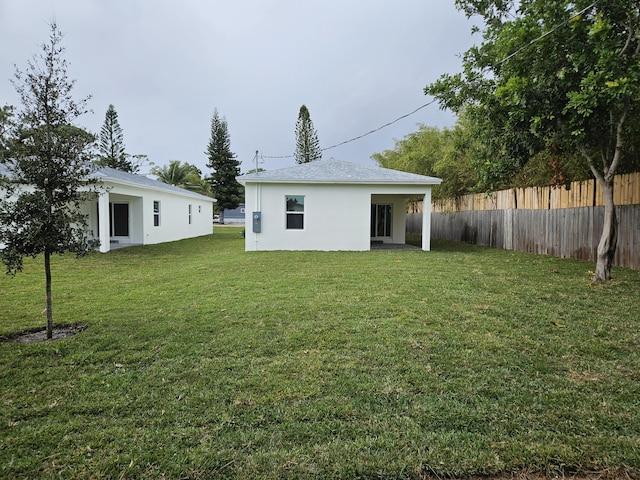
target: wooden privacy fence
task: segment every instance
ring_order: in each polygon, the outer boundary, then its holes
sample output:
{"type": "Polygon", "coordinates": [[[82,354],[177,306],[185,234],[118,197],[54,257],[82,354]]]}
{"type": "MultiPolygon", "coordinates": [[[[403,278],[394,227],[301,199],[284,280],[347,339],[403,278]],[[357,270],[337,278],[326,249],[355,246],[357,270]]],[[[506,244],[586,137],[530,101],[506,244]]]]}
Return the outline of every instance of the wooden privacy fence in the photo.
{"type": "MultiPolygon", "coordinates": [[[[596,252],[603,226],[604,210],[601,193],[595,181],[573,182],[570,189],[556,189],[548,187],[506,190],[490,195],[468,195],[444,204],[433,205],[431,217],[431,237],[459,241],[498,248],[592,261],[596,262],[596,252]]],[[[613,264],[627,268],[640,269],[640,173],[617,176],[614,189],[618,226],[618,245],[613,264]]],[[[407,233],[420,235],[422,230],[422,213],[408,213],[407,218],[407,233]]]]}
{"type": "MultiPolygon", "coordinates": [[[[432,204],[432,212],[446,212],[488,210],[525,209],[552,209],[602,206],[604,204],[601,190],[596,180],[577,182],[572,182],[568,188],[538,187],[511,189],[495,192],[491,194],[472,194],[438,203],[432,204]]],[[[640,171],[631,174],[617,175],[614,181],[614,204],[619,205],[631,205],[640,204],[640,171]]]]}
{"type": "MultiPolygon", "coordinates": [[[[449,213],[431,213],[431,238],[452,240],[504,249],[592,261],[596,262],[596,254],[604,219],[604,207],[583,207],[576,208],[549,210],[492,210],[449,213]]],[[[618,244],[614,261],[615,265],[627,268],[640,269],[640,205],[617,206],[618,230],[618,244]]],[[[407,214],[408,233],[420,234],[422,214],[407,214]]]]}

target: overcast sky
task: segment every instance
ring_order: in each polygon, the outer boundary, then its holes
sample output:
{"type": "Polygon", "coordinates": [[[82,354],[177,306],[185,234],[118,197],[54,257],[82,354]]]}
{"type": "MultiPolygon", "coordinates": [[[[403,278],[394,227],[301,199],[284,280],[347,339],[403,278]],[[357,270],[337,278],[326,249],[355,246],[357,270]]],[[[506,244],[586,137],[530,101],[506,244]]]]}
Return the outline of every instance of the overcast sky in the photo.
{"type": "MultiPolygon", "coordinates": [[[[293,158],[268,158],[292,155],[295,149],[295,126],[300,106],[305,103],[324,149],[369,132],[416,109],[430,101],[422,89],[442,74],[460,71],[460,55],[479,39],[470,35],[471,22],[454,8],[454,0],[41,0],[0,0],[0,104],[20,106],[11,80],[17,66],[22,69],[48,38],[53,17],[63,33],[70,78],[76,80],[75,98],[92,95],[89,105],[94,112],[79,118],[77,123],[94,133],[99,133],[109,103],[114,105],[123,131],[127,154],[146,154],[157,165],[166,165],[172,159],[195,164],[207,174],[205,149],[210,137],[210,121],[215,108],[228,122],[232,150],[242,162],[242,173],[251,168],[256,149],[265,159],[259,166],[268,170],[294,165],[293,158]]],[[[455,117],[434,104],[366,137],[323,152],[323,157],[373,164],[371,154],[393,148],[395,141],[416,130],[418,123],[442,127],[454,125],[455,117]]]]}

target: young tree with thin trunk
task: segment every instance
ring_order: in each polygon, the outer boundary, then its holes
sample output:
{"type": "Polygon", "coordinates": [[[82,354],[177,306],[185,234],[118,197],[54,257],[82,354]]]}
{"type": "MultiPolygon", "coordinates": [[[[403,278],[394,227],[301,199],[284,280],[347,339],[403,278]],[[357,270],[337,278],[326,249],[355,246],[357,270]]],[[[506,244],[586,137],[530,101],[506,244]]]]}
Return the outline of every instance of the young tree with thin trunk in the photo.
{"type": "Polygon", "coordinates": [[[307,107],[303,104],[300,108],[295,130],[296,140],[296,147],[294,157],[297,164],[308,163],[322,158],[322,151],[319,142],[317,132],[315,129],[307,107]]]}
{"type": "Polygon", "coordinates": [[[90,195],[96,195],[90,179],[92,168],[90,160],[90,148],[95,140],[94,136],[72,123],[85,112],[88,98],[79,101],[73,100],[72,91],[75,82],[67,78],[67,61],[63,58],[62,35],[55,23],[51,23],[49,42],[42,45],[42,52],[29,61],[25,72],[16,68],[14,83],[22,104],[22,109],[18,111],[8,139],[9,154],[0,160],[6,168],[9,181],[3,185],[4,197],[0,203],[0,243],[5,244],[0,254],[9,274],[15,274],[23,269],[23,257],[43,255],[45,268],[47,337],[53,338],[51,255],[69,252],[82,255],[94,249],[97,242],[90,240],[86,217],[80,209],[90,195]]]}
{"type": "Polygon", "coordinates": [[[209,160],[206,166],[213,170],[210,180],[214,197],[217,201],[217,207],[220,217],[220,223],[224,223],[224,210],[237,208],[242,199],[243,188],[235,179],[240,173],[240,164],[230,147],[230,138],[227,121],[224,117],[220,117],[216,108],[211,121],[211,135],[206,152],[209,160]]]}
{"type": "Polygon", "coordinates": [[[604,225],[597,251],[597,261],[594,281],[609,280],[617,242],[617,223],[613,192],[615,174],[628,155],[640,127],[640,8],[636,0],[457,0],[456,5],[470,17],[484,20],[483,43],[467,51],[463,58],[464,73],[443,76],[425,89],[425,93],[435,96],[443,106],[458,112],[465,109],[483,128],[482,140],[494,155],[486,159],[485,171],[490,175],[510,174],[529,161],[536,153],[550,148],[580,154],[598,182],[604,197],[604,225]]]}

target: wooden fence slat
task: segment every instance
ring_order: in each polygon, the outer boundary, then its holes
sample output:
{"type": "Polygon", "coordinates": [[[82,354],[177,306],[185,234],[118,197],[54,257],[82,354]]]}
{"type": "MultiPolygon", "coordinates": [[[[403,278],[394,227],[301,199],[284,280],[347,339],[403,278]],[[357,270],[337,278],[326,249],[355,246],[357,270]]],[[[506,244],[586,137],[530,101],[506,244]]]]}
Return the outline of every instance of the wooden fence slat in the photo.
{"type": "MultiPolygon", "coordinates": [[[[549,210],[545,209],[528,210],[512,209],[456,212],[452,213],[431,213],[431,229],[432,237],[465,242],[505,249],[530,252],[591,261],[595,261],[597,247],[603,226],[604,208],[600,206],[549,210]]],[[[613,265],[640,270],[640,204],[617,207],[618,217],[618,246],[613,265]]],[[[407,233],[421,234],[422,213],[407,214],[407,233]]]]}
{"type": "MultiPolygon", "coordinates": [[[[562,187],[558,188],[546,187],[533,187],[525,189],[511,189],[498,191],[488,195],[484,194],[470,194],[454,199],[449,199],[432,204],[432,212],[479,211],[489,210],[524,209],[555,209],[600,206],[604,205],[602,191],[595,179],[572,182],[569,189],[562,187]]],[[[617,175],[614,184],[614,201],[617,206],[640,204],[640,171],[636,173],[617,175]]]]}

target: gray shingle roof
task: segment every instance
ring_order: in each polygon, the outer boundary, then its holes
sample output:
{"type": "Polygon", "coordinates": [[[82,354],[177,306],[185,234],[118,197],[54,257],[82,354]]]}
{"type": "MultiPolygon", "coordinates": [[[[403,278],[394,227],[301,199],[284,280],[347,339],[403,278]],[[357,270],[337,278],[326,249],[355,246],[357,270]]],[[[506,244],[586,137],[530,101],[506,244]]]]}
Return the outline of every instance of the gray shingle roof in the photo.
{"type": "Polygon", "coordinates": [[[238,181],[242,184],[251,183],[306,183],[329,184],[351,184],[436,185],[441,183],[442,179],[373,166],[333,159],[319,160],[276,170],[247,174],[237,177],[238,181]]]}
{"type": "Polygon", "coordinates": [[[161,182],[147,177],[143,175],[134,174],[107,167],[101,167],[92,175],[100,181],[110,181],[114,183],[133,185],[149,189],[158,190],[164,190],[179,194],[196,198],[202,200],[215,201],[214,199],[179,187],[161,182]]]}
{"type": "MultiPolygon", "coordinates": [[[[90,176],[101,182],[111,182],[117,184],[121,184],[154,190],[167,191],[184,196],[192,197],[196,199],[216,202],[216,200],[206,196],[152,179],[142,175],[129,173],[108,167],[100,167],[90,176]]],[[[0,163],[0,176],[10,176],[10,171],[6,166],[0,163]]]]}

